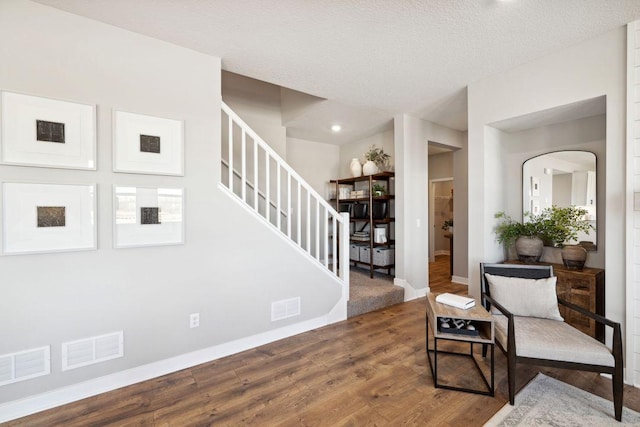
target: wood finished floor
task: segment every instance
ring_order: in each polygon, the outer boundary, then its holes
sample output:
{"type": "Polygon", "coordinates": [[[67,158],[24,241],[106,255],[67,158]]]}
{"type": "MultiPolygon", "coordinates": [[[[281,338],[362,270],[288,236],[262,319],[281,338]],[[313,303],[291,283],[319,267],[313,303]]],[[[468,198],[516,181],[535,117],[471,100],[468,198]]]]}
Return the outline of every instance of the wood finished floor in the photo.
{"type": "MultiPolygon", "coordinates": [[[[496,398],[434,388],[425,353],[425,299],[421,298],[357,317],[215,361],[37,414],[5,424],[9,426],[232,426],[247,425],[270,426],[480,426],[506,403],[506,360],[496,348],[496,398]]],[[[518,387],[524,386],[539,371],[611,400],[610,381],[595,374],[530,367],[519,370],[518,387]]],[[[466,287],[449,282],[448,257],[439,257],[430,267],[430,285],[433,292],[466,293],[466,287]]],[[[474,375],[466,375],[467,367],[454,357],[438,359],[443,381],[463,380],[473,387],[474,375]]],[[[640,411],[640,390],[625,386],[625,407],[640,411]]]]}

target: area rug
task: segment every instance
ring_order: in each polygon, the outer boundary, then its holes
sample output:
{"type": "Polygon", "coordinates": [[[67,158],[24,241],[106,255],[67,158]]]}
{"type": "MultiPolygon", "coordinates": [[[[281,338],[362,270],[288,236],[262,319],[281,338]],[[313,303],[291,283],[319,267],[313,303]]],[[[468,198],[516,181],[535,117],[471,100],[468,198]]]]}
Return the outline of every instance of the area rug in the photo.
{"type": "Polygon", "coordinates": [[[640,426],[640,414],[627,408],[623,408],[622,423],[618,423],[614,417],[613,403],[602,398],[540,373],[515,396],[515,407],[507,404],[486,423],[484,427],[511,426],[560,426],[564,427],[575,426],[640,426]]]}

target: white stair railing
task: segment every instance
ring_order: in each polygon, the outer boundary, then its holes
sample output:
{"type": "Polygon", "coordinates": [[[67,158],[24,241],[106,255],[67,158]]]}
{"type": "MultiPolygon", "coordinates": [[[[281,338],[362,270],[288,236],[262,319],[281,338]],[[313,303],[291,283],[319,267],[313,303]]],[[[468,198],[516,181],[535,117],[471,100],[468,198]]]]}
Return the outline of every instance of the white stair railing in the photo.
{"type": "Polygon", "coordinates": [[[301,177],[258,135],[232,110],[222,101],[222,171],[221,182],[224,187],[247,207],[273,227],[284,237],[324,269],[342,282],[345,300],[348,300],[349,278],[349,216],[345,213],[340,214],[328,203],[301,177]]]}

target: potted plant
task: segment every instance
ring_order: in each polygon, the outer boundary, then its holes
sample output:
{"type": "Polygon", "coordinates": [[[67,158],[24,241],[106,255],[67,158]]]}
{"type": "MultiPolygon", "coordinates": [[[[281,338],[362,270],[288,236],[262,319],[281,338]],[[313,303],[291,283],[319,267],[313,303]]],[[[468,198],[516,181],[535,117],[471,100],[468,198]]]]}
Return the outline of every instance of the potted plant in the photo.
{"type": "Polygon", "coordinates": [[[441,228],[446,231],[453,233],[453,219],[447,219],[449,220],[445,220],[441,228]]]}
{"type": "Polygon", "coordinates": [[[364,155],[366,161],[363,166],[363,175],[371,175],[377,173],[382,170],[386,167],[390,158],[390,155],[384,152],[383,148],[377,148],[374,143],[364,155]]]}
{"type": "Polygon", "coordinates": [[[577,244],[570,244],[578,239],[578,233],[582,232],[588,234],[595,229],[584,216],[589,212],[585,209],[576,206],[560,207],[554,205],[543,210],[539,216],[542,238],[551,245],[562,248],[562,256],[564,265],[569,268],[582,270],[588,254],[585,248],[577,244]]]}
{"type": "Polygon", "coordinates": [[[496,233],[496,240],[505,245],[505,249],[514,244],[519,260],[528,263],[537,262],[541,257],[544,244],[540,237],[541,233],[539,218],[526,211],[525,216],[530,221],[522,222],[516,221],[504,212],[500,211],[493,216],[500,220],[493,231],[496,233]]]}
{"type": "Polygon", "coordinates": [[[381,196],[385,195],[386,191],[385,187],[377,183],[372,185],[372,191],[375,197],[376,196],[381,196]]]}

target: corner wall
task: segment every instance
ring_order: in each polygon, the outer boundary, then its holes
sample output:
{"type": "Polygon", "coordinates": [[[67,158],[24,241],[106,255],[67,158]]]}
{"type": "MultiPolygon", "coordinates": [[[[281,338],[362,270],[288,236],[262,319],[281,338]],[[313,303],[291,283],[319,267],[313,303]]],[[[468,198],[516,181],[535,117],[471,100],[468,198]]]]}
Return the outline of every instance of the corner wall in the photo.
{"type": "Polygon", "coordinates": [[[502,73],[469,85],[469,216],[479,225],[469,229],[469,255],[470,293],[479,296],[479,262],[501,261],[502,250],[495,242],[493,213],[506,209],[508,196],[505,181],[520,178],[495,172],[504,170],[504,149],[500,133],[487,124],[601,96],[606,96],[606,194],[599,195],[599,200],[605,203],[607,217],[603,224],[597,224],[605,229],[604,245],[606,277],[606,316],[625,323],[625,259],[626,177],[624,168],[619,166],[625,164],[625,148],[626,38],[625,29],[621,27],[593,39],[557,52],[502,73]]]}
{"type": "MultiPolygon", "coordinates": [[[[405,286],[405,300],[423,296],[429,291],[428,270],[429,228],[428,181],[429,177],[428,142],[434,142],[454,148],[464,149],[465,145],[464,133],[404,114],[394,116],[394,133],[396,173],[396,284],[405,286]]],[[[454,210],[454,221],[466,222],[466,217],[456,215],[454,210]]],[[[454,153],[454,171],[459,162],[454,153]]],[[[464,232],[464,227],[460,228],[464,232]]]]}
{"type": "Polygon", "coordinates": [[[10,412],[9,404],[35,401],[52,404],[47,394],[59,389],[66,399],[101,391],[93,385],[97,382],[113,386],[115,377],[127,381],[141,373],[152,376],[186,367],[195,354],[227,354],[302,330],[321,326],[342,294],[338,284],[217,187],[220,176],[220,140],[221,60],[207,55],[24,0],[2,0],[0,10],[0,89],[97,105],[98,171],[82,171],[0,165],[0,176],[3,181],[58,183],[96,183],[98,188],[98,250],[36,255],[0,256],[3,289],[0,310],[0,355],[50,345],[52,374],[0,387],[0,419],[10,412]],[[185,245],[122,249],[113,249],[112,186],[116,185],[185,187],[185,245]],[[112,173],[112,109],[185,120],[185,177],[112,173]],[[124,330],[124,357],[62,373],[61,366],[61,343],[112,332],[124,330]],[[301,316],[271,322],[271,302],[301,296],[301,316]],[[190,329],[188,325],[189,313],[200,313],[200,328],[190,329]],[[213,347],[220,351],[199,353],[213,347]],[[166,360],[163,371],[155,368],[166,360]]]}

